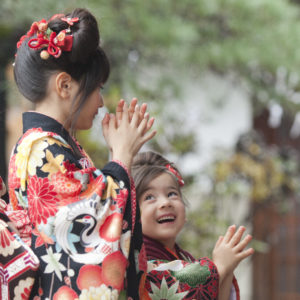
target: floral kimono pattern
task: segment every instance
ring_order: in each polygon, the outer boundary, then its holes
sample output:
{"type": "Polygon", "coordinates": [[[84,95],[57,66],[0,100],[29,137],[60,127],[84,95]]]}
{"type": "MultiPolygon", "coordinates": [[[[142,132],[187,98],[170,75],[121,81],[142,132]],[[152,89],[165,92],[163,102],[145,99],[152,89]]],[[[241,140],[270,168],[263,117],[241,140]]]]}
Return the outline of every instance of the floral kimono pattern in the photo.
{"type": "MultiPolygon", "coordinates": [[[[148,262],[147,274],[144,275],[145,284],[141,292],[141,300],[160,299],[178,300],[183,299],[190,300],[194,299],[203,300],[217,300],[219,289],[219,275],[216,267],[210,259],[205,257],[197,260],[189,253],[183,250],[176,244],[175,247],[176,253],[164,247],[161,243],[144,235],[144,241],[148,262]]],[[[239,300],[239,290],[236,280],[234,279],[230,300],[239,300]]]]}
{"type": "Polygon", "coordinates": [[[95,168],[87,155],[75,139],[70,136],[60,123],[50,117],[34,112],[28,112],[23,115],[23,135],[16,145],[10,161],[9,170],[9,198],[13,210],[22,210],[28,215],[31,226],[21,233],[30,244],[33,251],[39,259],[40,264],[30,299],[97,299],[99,294],[104,299],[118,299],[120,292],[125,289],[130,299],[138,299],[138,287],[145,259],[144,252],[140,251],[142,246],[141,224],[134,225],[139,218],[135,200],[135,190],[127,171],[119,162],[109,162],[101,171],[95,168]]]}

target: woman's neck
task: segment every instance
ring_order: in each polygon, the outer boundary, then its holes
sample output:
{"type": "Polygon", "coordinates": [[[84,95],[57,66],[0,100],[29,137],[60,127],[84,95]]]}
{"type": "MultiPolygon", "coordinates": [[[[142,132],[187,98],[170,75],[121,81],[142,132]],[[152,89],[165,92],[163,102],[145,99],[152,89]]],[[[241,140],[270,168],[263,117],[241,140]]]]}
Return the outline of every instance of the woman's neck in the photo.
{"type": "Polygon", "coordinates": [[[34,111],[38,113],[40,113],[50,117],[54,119],[63,125],[65,129],[69,131],[69,126],[66,125],[67,115],[63,106],[62,105],[59,109],[58,105],[55,105],[55,102],[50,104],[49,106],[50,102],[45,100],[37,104],[34,111]]]}

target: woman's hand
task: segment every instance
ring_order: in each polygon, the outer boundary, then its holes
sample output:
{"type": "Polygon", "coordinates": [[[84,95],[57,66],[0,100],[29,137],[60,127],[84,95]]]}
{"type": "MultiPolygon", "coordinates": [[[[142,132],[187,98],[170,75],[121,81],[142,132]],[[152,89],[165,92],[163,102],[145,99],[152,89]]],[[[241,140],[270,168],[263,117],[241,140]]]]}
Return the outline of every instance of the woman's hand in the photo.
{"type": "Polygon", "coordinates": [[[112,159],[121,161],[130,169],[132,160],[135,154],[137,153],[144,143],[153,138],[157,131],[150,131],[154,122],[154,118],[149,119],[149,114],[145,114],[145,109],[131,103],[130,107],[125,103],[118,105],[116,113],[117,117],[113,114],[106,114],[102,122],[103,134],[112,154],[112,159]],[[134,105],[134,111],[131,110],[134,105]],[[122,110],[119,108],[122,107],[122,110]]]}
{"type": "MultiPolygon", "coordinates": [[[[150,116],[149,115],[147,111],[147,105],[148,104],[144,103],[139,108],[138,104],[138,100],[137,98],[133,98],[130,103],[128,110],[129,114],[129,120],[131,120],[135,111],[137,105],[138,106],[139,110],[138,119],[138,125],[145,117],[147,118],[150,116]]],[[[118,104],[116,110],[116,118],[117,126],[119,126],[123,116],[125,102],[124,99],[121,99],[118,104]]],[[[154,118],[151,118],[149,121],[145,130],[145,132],[149,130],[152,126],[154,121],[154,118]]]]}

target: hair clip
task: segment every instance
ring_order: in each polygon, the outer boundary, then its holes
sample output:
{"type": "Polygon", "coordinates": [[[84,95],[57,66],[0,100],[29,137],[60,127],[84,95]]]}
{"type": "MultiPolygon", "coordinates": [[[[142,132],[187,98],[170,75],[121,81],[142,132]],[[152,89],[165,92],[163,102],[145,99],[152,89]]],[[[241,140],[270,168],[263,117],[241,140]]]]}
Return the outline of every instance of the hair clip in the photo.
{"type": "Polygon", "coordinates": [[[178,182],[180,187],[184,186],[184,181],[181,176],[179,172],[172,167],[171,164],[167,164],[165,167],[172,173],[174,174],[177,179],[178,182]]]}
{"type": "MultiPolygon", "coordinates": [[[[58,33],[52,31],[48,26],[48,22],[43,18],[40,22],[34,22],[31,27],[27,34],[22,36],[17,44],[18,49],[26,38],[31,37],[37,33],[37,37],[29,40],[28,46],[33,49],[40,49],[47,46],[47,49],[41,51],[40,55],[42,59],[46,60],[51,55],[56,58],[60,57],[63,50],[68,52],[72,50],[73,40],[73,35],[66,35],[71,32],[70,27],[61,31],[57,34],[58,33]]],[[[51,17],[49,21],[60,17],[62,21],[67,22],[71,27],[75,23],[79,21],[78,17],[74,18],[66,17],[62,14],[57,14],[51,17]]]]}
{"type": "Polygon", "coordinates": [[[25,39],[32,36],[36,33],[44,33],[46,32],[48,28],[48,24],[46,20],[44,19],[42,19],[42,20],[38,22],[34,22],[31,26],[30,30],[25,34],[27,35],[23,35],[20,39],[17,44],[17,48],[19,48],[22,44],[25,39]]]}
{"type": "Polygon", "coordinates": [[[42,34],[38,34],[37,38],[33,38],[28,42],[28,46],[33,49],[39,49],[45,46],[48,46],[46,50],[41,51],[40,55],[42,59],[48,59],[50,54],[51,55],[56,58],[60,57],[62,51],[71,51],[73,42],[73,36],[71,35],[66,35],[66,30],[63,30],[57,34],[54,32],[50,30],[51,32],[49,37],[48,38],[47,34],[40,33],[42,34]]]}
{"type": "Polygon", "coordinates": [[[62,17],[61,20],[69,24],[69,26],[72,26],[79,21],[79,18],[77,17],[73,18],[67,17],[62,17]]]}

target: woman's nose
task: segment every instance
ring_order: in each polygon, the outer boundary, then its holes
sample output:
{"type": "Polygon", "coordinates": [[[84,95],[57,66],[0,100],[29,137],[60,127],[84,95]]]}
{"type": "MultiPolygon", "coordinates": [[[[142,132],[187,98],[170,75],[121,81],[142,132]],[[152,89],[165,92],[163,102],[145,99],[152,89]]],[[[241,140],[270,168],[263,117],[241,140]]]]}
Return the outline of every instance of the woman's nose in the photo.
{"type": "Polygon", "coordinates": [[[103,107],[104,105],[104,100],[100,92],[99,95],[99,107],[103,107]]]}

